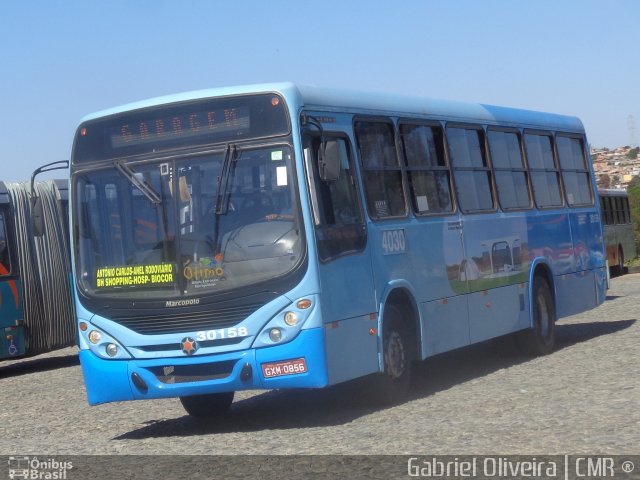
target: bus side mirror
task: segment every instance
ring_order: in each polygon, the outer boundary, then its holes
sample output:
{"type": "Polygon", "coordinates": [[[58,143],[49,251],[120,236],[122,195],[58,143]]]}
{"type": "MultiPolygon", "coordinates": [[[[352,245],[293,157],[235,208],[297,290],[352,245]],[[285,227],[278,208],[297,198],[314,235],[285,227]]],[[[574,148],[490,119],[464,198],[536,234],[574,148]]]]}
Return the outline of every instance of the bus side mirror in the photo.
{"type": "Polygon", "coordinates": [[[43,206],[41,197],[37,196],[33,198],[32,213],[32,223],[34,236],[39,237],[43,237],[45,229],[44,222],[43,206]]]}
{"type": "Polygon", "coordinates": [[[50,163],[42,166],[34,171],[31,177],[31,190],[30,188],[32,208],[31,211],[32,215],[31,218],[34,236],[41,237],[44,235],[44,216],[42,200],[36,193],[35,186],[35,179],[38,174],[55,170],[65,169],[65,170],[69,168],[69,161],[65,160],[50,163]]]}
{"type": "Polygon", "coordinates": [[[340,177],[341,164],[340,151],[338,142],[329,140],[330,141],[322,142],[319,153],[319,171],[321,180],[326,181],[337,181],[340,177]]]}

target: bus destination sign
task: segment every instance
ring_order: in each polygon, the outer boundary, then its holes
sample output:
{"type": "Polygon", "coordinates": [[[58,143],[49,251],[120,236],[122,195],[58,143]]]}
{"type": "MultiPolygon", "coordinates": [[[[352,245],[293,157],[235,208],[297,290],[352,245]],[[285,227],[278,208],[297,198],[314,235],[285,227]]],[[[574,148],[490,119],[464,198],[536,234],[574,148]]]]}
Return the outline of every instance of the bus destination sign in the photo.
{"type": "Polygon", "coordinates": [[[248,107],[230,108],[193,111],[180,115],[151,117],[134,122],[123,123],[112,128],[110,133],[111,145],[114,149],[144,144],[185,139],[191,139],[212,134],[220,134],[233,133],[240,135],[250,130],[250,112],[248,107]]]}

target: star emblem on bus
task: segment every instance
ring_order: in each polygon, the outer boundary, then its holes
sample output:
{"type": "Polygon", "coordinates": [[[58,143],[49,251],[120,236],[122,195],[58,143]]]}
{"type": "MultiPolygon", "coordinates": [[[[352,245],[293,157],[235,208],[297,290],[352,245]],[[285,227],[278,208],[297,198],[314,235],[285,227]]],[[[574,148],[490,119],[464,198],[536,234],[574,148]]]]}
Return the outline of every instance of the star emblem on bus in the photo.
{"type": "Polygon", "coordinates": [[[196,341],[193,339],[189,337],[185,337],[181,342],[181,346],[182,352],[186,354],[187,355],[192,355],[196,352],[199,347],[196,341]]]}

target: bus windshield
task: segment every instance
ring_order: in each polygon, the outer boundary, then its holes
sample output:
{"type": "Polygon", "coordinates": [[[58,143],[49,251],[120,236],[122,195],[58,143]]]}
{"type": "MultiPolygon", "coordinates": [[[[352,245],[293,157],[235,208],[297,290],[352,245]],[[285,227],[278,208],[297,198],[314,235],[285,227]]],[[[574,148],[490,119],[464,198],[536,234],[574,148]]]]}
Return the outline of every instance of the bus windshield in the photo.
{"type": "Polygon", "coordinates": [[[77,231],[77,261],[78,283],[86,295],[126,297],[133,296],[172,298],[188,295],[202,295],[246,286],[284,275],[298,265],[302,255],[302,244],[294,182],[291,149],[283,143],[264,147],[238,147],[232,144],[216,152],[140,162],[115,161],[102,167],[77,173],[74,177],[77,231]]]}

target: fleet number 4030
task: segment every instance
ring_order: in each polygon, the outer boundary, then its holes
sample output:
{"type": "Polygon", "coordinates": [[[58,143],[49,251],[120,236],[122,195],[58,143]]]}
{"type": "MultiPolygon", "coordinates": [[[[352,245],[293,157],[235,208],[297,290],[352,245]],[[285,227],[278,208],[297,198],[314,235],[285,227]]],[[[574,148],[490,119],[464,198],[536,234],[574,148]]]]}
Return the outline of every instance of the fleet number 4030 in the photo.
{"type": "Polygon", "coordinates": [[[405,233],[404,229],[398,229],[396,230],[386,230],[382,232],[382,247],[384,255],[396,254],[405,253],[407,248],[406,241],[405,233]]]}
{"type": "Polygon", "coordinates": [[[235,338],[248,336],[248,329],[245,327],[231,327],[231,328],[211,330],[197,332],[196,337],[198,341],[215,340],[219,340],[229,338],[235,338]]]}

